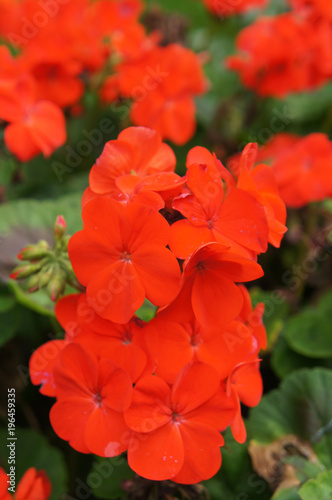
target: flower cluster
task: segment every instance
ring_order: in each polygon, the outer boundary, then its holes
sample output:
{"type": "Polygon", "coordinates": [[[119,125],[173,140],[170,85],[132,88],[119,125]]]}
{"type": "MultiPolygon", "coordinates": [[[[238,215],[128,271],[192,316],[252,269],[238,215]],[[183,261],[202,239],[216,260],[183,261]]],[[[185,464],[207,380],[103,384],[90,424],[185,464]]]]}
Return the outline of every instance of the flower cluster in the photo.
{"type": "Polygon", "coordinates": [[[20,161],[27,161],[41,152],[46,158],[66,141],[66,127],[64,110],[69,107],[72,113],[76,113],[85,90],[98,91],[102,101],[112,101],[115,109],[121,98],[129,98],[134,102],[129,115],[133,123],[157,129],[162,136],[180,144],[190,139],[195,130],[195,108],[193,97],[204,92],[207,87],[199,57],[190,50],[175,44],[167,47],[159,46],[160,35],[156,32],[149,36],[138,19],[142,9],[140,0],[89,1],[85,0],[15,0],[0,3],[0,35],[18,55],[14,58],[6,45],[0,45],[0,119],[8,123],[4,135],[6,146],[20,161]]]}
{"type": "Polygon", "coordinates": [[[152,480],[171,480],[188,485],[212,477],[220,467],[223,438],[220,432],[230,426],[236,440],[244,442],[247,435],[241,414],[241,403],[250,406],[258,404],[262,394],[262,384],[259,368],[259,350],[266,348],[266,333],[262,321],[264,306],[260,303],[253,309],[248,291],[242,284],[263,276],[263,270],[257,262],[257,255],[266,251],[269,242],[278,247],[285,230],[286,209],[279,196],[271,169],[264,164],[253,168],[258,147],[250,143],[242,153],[237,174],[232,175],[206,148],[195,147],[188,154],[186,176],[182,178],[175,174],[175,156],[156,131],[141,127],[132,127],[121,132],[117,140],[108,142],[90,173],[90,185],[83,197],[83,229],[72,236],[68,246],[69,256],[78,280],[86,289],[85,293],[68,295],[58,301],[55,310],[57,319],[65,331],[65,338],[53,340],[39,347],[30,358],[30,378],[43,394],[57,398],[49,416],[55,432],[79,452],[111,457],[127,451],[129,465],[137,474],[152,480]],[[140,320],[138,310],[147,299],[158,308],[156,316],[148,322],[140,320]]]}
{"type": "Polygon", "coordinates": [[[43,470],[39,471],[32,467],[27,470],[22,477],[16,489],[14,497],[12,496],[8,489],[9,477],[1,467],[0,469],[0,500],[49,500],[51,493],[51,484],[49,479],[43,470]]]}
{"type": "MultiPolygon", "coordinates": [[[[295,208],[300,208],[311,202],[320,201],[332,196],[332,143],[326,134],[314,133],[304,137],[287,133],[281,133],[275,135],[265,146],[260,148],[257,155],[256,162],[266,162],[270,164],[279,190],[280,196],[288,207],[295,208]]],[[[230,160],[229,165],[232,171],[237,169],[241,155],[235,155],[230,160]]]]}
{"type": "Polygon", "coordinates": [[[237,39],[237,48],[240,54],[229,57],[226,61],[227,67],[238,72],[243,84],[249,88],[255,90],[260,96],[273,96],[281,98],[292,92],[307,91],[315,88],[329,81],[332,75],[332,52],[331,48],[332,32],[332,24],[331,7],[327,7],[328,2],[319,0],[308,2],[304,0],[294,0],[290,2],[294,10],[290,12],[272,17],[261,17],[240,32],[237,39]]]}

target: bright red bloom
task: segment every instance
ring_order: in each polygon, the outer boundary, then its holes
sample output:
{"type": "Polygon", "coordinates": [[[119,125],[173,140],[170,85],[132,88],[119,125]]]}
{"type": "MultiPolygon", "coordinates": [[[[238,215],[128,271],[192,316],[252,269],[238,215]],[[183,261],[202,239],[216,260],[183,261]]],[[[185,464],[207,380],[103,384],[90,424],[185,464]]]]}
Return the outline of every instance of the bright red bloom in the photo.
{"type": "Polygon", "coordinates": [[[9,477],[1,467],[0,469],[0,500],[12,500],[12,497],[8,491],[9,483],[6,482],[9,481],[9,477]]]}
{"type": "Polygon", "coordinates": [[[238,0],[235,2],[232,0],[203,0],[204,3],[209,10],[220,18],[246,12],[247,11],[254,8],[262,8],[267,4],[267,0],[238,0]]]}
{"type": "Polygon", "coordinates": [[[325,0],[289,0],[289,2],[296,13],[300,14],[308,18],[312,19],[316,19],[320,17],[325,18],[332,22],[332,4],[325,0]]]}
{"type": "Polygon", "coordinates": [[[227,61],[227,67],[238,72],[244,85],[254,90],[263,96],[270,96],[283,97],[291,92],[297,92],[311,89],[327,81],[329,77],[326,67],[331,67],[331,59],[330,42],[331,34],[322,26],[320,30],[315,28],[311,23],[306,23],[295,17],[291,12],[270,18],[259,19],[255,22],[241,31],[237,39],[237,47],[241,54],[229,57],[227,61]]]}
{"type": "Polygon", "coordinates": [[[47,157],[51,155],[54,150],[64,144],[66,138],[65,119],[63,113],[56,105],[49,101],[36,100],[36,90],[33,80],[27,76],[23,76],[17,80],[0,80],[0,118],[10,123],[5,129],[4,138],[6,145],[10,151],[22,161],[27,161],[41,152],[47,157]]]}
{"type": "Polygon", "coordinates": [[[101,316],[114,322],[127,323],[147,297],[155,305],[165,305],[172,301],[178,292],[180,273],[179,266],[173,254],[166,248],[169,238],[169,226],[165,219],[156,211],[134,203],[124,206],[109,198],[102,197],[90,201],[83,209],[84,230],[75,234],[70,240],[68,248],[73,267],[78,279],[87,289],[87,296],[92,306],[101,316]]]}
{"type": "MultiPolygon", "coordinates": [[[[117,140],[106,143],[102,155],[97,159],[96,164],[92,167],[89,180],[90,188],[95,194],[109,194],[115,196],[121,193],[121,188],[132,182],[136,183],[147,176],[158,174],[159,183],[158,187],[163,188],[163,173],[172,173],[176,179],[174,172],[176,162],[176,158],[171,148],[161,141],[160,135],[155,131],[142,127],[129,127],[120,133],[117,140]]],[[[166,176],[168,188],[170,179],[166,176]]]]}
{"type": "Polygon", "coordinates": [[[234,320],[225,326],[211,329],[205,328],[195,320],[185,323],[174,321],[173,316],[166,313],[162,314],[151,320],[145,331],[145,338],[154,367],[154,373],[169,383],[173,383],[184,365],[191,361],[201,361],[213,366],[218,372],[221,379],[226,379],[236,365],[257,351],[257,341],[253,334],[242,321],[234,320]]]}
{"type": "MultiPolygon", "coordinates": [[[[189,190],[173,200],[172,206],[187,218],[172,225],[171,232],[170,246],[175,255],[179,258],[188,258],[200,245],[215,241],[228,245],[231,251],[248,257],[255,258],[257,253],[265,252],[267,248],[268,229],[266,217],[263,207],[253,196],[242,189],[234,189],[224,197],[224,184],[213,166],[200,163],[201,154],[194,163],[188,165],[186,184],[189,190]]],[[[189,159],[194,162],[197,155],[191,154],[189,159]]]]}
{"type": "Polygon", "coordinates": [[[240,159],[237,183],[238,188],[250,193],[261,205],[264,209],[268,225],[269,233],[269,242],[276,247],[279,247],[284,234],[288,230],[285,225],[286,219],[286,208],[284,203],[280,196],[278,186],[274,175],[270,168],[265,164],[261,164],[254,167],[258,152],[257,144],[248,144],[243,151],[240,159]]]}
{"type": "Polygon", "coordinates": [[[141,476],[154,480],[171,479],[176,482],[191,484],[210,478],[217,472],[221,464],[220,448],[223,444],[223,439],[219,432],[227,427],[234,417],[234,398],[228,398],[220,387],[218,374],[212,367],[204,363],[194,362],[186,365],[180,373],[171,389],[161,378],[152,376],[141,379],[134,388],[132,405],[125,413],[126,424],[134,431],[128,449],[128,462],[131,468],[141,476]]]}
{"type": "Polygon", "coordinates": [[[56,317],[65,332],[65,338],[50,341],[37,348],[32,355],[29,362],[29,370],[31,381],[34,385],[40,385],[40,392],[45,395],[55,397],[57,393],[54,378],[54,369],[59,362],[61,351],[71,342],[77,343],[84,347],[87,351],[96,355],[106,357],[114,361],[129,374],[134,383],[141,375],[147,364],[147,358],[143,335],[145,323],[135,316],[126,324],[117,324],[105,319],[101,318],[89,304],[85,294],[72,294],[64,297],[57,302],[55,309],[56,317]]]}
{"type": "MultiPolygon", "coordinates": [[[[210,329],[226,325],[240,314],[243,304],[243,295],[235,283],[248,281],[256,279],[263,275],[262,268],[255,262],[237,254],[230,252],[227,247],[218,243],[210,243],[199,247],[183,265],[183,274],[181,291],[173,303],[165,310],[173,314],[176,321],[186,322],[195,316],[200,324],[210,329]]],[[[166,314],[162,310],[159,314],[166,314]]]]}
{"type": "Polygon", "coordinates": [[[277,155],[272,163],[272,169],[276,179],[279,188],[280,194],[287,206],[294,208],[298,208],[303,206],[312,201],[320,201],[328,197],[332,196],[332,143],[325,134],[315,133],[303,138],[277,155]]]}
{"type": "Polygon", "coordinates": [[[0,468],[0,500],[10,500],[13,498],[16,500],[48,500],[51,494],[51,484],[44,470],[37,471],[33,466],[27,470],[19,481],[14,497],[8,492],[9,480],[7,475],[4,470],[0,468]]]}
{"type": "Polygon", "coordinates": [[[62,439],[67,440],[74,449],[83,453],[92,453],[102,456],[110,457],[118,455],[127,449],[127,444],[125,438],[128,429],[124,421],[123,412],[129,408],[132,396],[132,385],[129,375],[121,368],[112,361],[104,358],[98,360],[90,355],[78,344],[72,343],[61,352],[61,363],[54,369],[54,376],[56,385],[57,401],[51,410],[50,415],[51,424],[55,431],[62,439]]]}
{"type": "Polygon", "coordinates": [[[134,100],[130,114],[133,123],[154,129],[164,138],[169,139],[176,144],[184,144],[191,138],[195,131],[195,109],[194,96],[204,93],[208,87],[203,73],[201,62],[196,54],[188,49],[176,44],[171,44],[165,47],[156,46],[144,53],[138,58],[120,64],[116,69],[118,76],[115,82],[121,94],[134,100]]]}
{"type": "Polygon", "coordinates": [[[263,316],[265,308],[264,303],[259,303],[253,308],[250,295],[247,289],[244,285],[239,285],[239,288],[243,296],[244,300],[242,310],[238,318],[249,328],[253,335],[256,340],[257,344],[256,353],[260,350],[265,350],[267,346],[267,335],[265,327],[263,323],[263,316]]]}

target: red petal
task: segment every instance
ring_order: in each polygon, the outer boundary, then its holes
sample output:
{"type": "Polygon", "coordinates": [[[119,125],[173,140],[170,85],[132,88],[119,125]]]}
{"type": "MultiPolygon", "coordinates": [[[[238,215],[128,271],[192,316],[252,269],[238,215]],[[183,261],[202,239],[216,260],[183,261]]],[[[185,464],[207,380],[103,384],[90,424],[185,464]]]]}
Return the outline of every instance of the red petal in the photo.
{"type": "Polygon", "coordinates": [[[145,297],[145,291],[140,278],[132,263],[128,261],[118,261],[97,275],[95,279],[88,284],[87,289],[87,296],[91,301],[91,305],[100,316],[113,322],[123,324],[128,322],[132,317],[138,308],[143,304],[145,297]]]}
{"type": "Polygon", "coordinates": [[[172,478],[173,481],[184,484],[190,484],[197,483],[212,477],[217,473],[221,465],[221,456],[220,447],[224,442],[222,437],[219,432],[212,428],[195,422],[186,421],[180,424],[180,430],[184,451],[184,459],[183,466],[178,474],[172,478]]]}
{"type": "Polygon", "coordinates": [[[82,453],[90,453],[90,449],[86,446],[84,438],[85,428],[88,420],[95,407],[94,403],[84,398],[77,397],[63,400],[55,403],[50,412],[50,421],[54,430],[58,435],[58,436],[67,441],[76,450],[82,453]]]}
{"type": "Polygon", "coordinates": [[[192,225],[189,220],[181,220],[174,223],[171,227],[171,233],[169,245],[172,251],[177,258],[184,259],[188,258],[197,248],[204,244],[214,241],[213,232],[206,227],[192,225]]]}
{"type": "Polygon", "coordinates": [[[175,257],[168,249],[155,245],[145,245],[132,254],[132,262],[136,272],[145,290],[146,297],[154,304],[159,306],[169,304],[178,294],[181,275],[179,266],[175,257]]]}
{"type": "Polygon", "coordinates": [[[128,447],[128,444],[124,438],[129,430],[124,421],[123,415],[102,406],[97,408],[96,408],[87,421],[84,433],[84,440],[91,453],[105,457],[113,457],[118,455],[125,451],[128,447]]]}
{"type": "Polygon", "coordinates": [[[170,408],[171,391],[165,381],[158,377],[152,376],[146,376],[137,383],[134,389],[132,403],[130,407],[125,413],[125,419],[126,423],[133,431],[141,433],[149,433],[165,425],[170,421],[172,412],[170,408]]]}
{"type": "Polygon", "coordinates": [[[60,359],[60,352],[68,343],[64,340],[53,340],[42,345],[33,352],[29,362],[29,370],[31,381],[34,385],[41,385],[40,390],[41,394],[53,397],[56,397],[56,387],[53,374],[54,367],[57,365],[60,359]]]}
{"type": "Polygon", "coordinates": [[[102,399],[102,406],[109,408],[117,412],[123,412],[128,409],[132,399],[132,384],[129,375],[120,367],[110,360],[106,359],[102,359],[99,363],[99,368],[98,385],[101,389],[100,395],[102,399]]]}
{"type": "Polygon", "coordinates": [[[209,365],[198,361],[193,361],[185,366],[180,373],[172,388],[172,401],[174,410],[181,415],[185,414],[200,406],[214,395],[215,395],[219,387],[219,377],[217,371],[209,365]]]}
{"type": "Polygon", "coordinates": [[[251,195],[239,189],[235,189],[225,200],[220,211],[218,221],[215,226],[215,230],[218,230],[221,234],[226,236],[245,247],[258,253],[265,252],[267,248],[268,236],[268,228],[264,208],[251,195]]]}
{"type": "Polygon", "coordinates": [[[97,160],[90,172],[89,181],[90,188],[96,193],[101,194],[112,193],[115,189],[115,179],[122,174],[130,174],[135,157],[135,149],[127,142],[119,140],[115,140],[107,142],[101,155],[97,160]]]}
{"type": "Polygon", "coordinates": [[[36,145],[31,136],[30,130],[26,127],[25,123],[13,123],[6,126],[4,133],[4,140],[7,147],[9,151],[13,153],[20,161],[28,161],[32,158],[37,155],[41,152],[40,148],[36,145]]]}

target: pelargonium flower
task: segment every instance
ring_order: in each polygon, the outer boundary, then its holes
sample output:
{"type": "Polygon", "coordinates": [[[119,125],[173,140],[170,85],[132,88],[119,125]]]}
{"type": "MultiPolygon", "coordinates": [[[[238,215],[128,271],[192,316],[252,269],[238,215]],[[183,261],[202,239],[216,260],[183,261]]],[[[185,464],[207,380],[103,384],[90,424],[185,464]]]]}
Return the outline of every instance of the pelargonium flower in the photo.
{"type": "Polygon", "coordinates": [[[224,442],[220,432],[230,424],[235,414],[235,401],[233,397],[227,397],[226,392],[221,388],[217,371],[207,364],[199,362],[190,362],[181,370],[172,388],[161,378],[154,376],[148,376],[141,379],[134,388],[132,405],[125,413],[125,421],[133,431],[128,450],[128,463],[135,472],[144,477],[154,480],[171,479],[176,482],[191,484],[210,478],[216,473],[221,464],[220,448],[224,442]]]}
{"type": "MultiPolygon", "coordinates": [[[[52,486],[48,477],[44,470],[37,471],[33,466],[24,473],[19,482],[16,489],[14,499],[17,500],[47,500],[50,498],[52,486]]],[[[8,489],[8,476],[2,468],[0,468],[0,500],[12,500],[13,498],[8,489]]]]}
{"type": "Polygon", "coordinates": [[[219,243],[208,243],[198,248],[185,262],[183,266],[182,288],[173,303],[158,314],[163,314],[171,312],[176,320],[184,322],[196,318],[201,325],[208,328],[215,328],[219,326],[224,326],[238,316],[242,308],[244,300],[243,296],[236,283],[251,281],[264,275],[261,266],[254,261],[232,252],[225,246],[219,243]]]}
{"type": "Polygon", "coordinates": [[[56,367],[54,375],[56,386],[57,401],[51,410],[50,415],[51,424],[55,431],[62,439],[67,440],[74,449],[83,453],[92,453],[102,456],[110,457],[118,455],[127,449],[127,443],[125,437],[128,430],[123,417],[123,412],[129,408],[132,396],[132,385],[129,375],[121,368],[111,360],[104,358],[97,360],[94,356],[90,356],[83,347],[75,343],[71,343],[61,352],[60,359],[61,363],[56,367]]]}

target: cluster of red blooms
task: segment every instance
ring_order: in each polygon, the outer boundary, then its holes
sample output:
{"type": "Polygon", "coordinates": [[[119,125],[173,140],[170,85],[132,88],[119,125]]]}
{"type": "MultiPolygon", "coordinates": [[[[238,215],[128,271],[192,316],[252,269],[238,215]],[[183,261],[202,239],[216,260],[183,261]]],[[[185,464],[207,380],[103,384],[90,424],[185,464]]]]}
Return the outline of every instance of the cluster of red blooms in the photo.
{"type": "Polygon", "coordinates": [[[262,8],[267,4],[268,0],[203,0],[204,3],[209,10],[214,14],[221,18],[232,15],[244,13],[251,9],[256,8],[262,8]]]}
{"type": "Polygon", "coordinates": [[[74,113],[87,85],[100,91],[101,100],[114,101],[114,107],[124,97],[133,100],[130,116],[133,123],[157,129],[162,136],[182,145],[193,135],[195,128],[195,113],[194,96],[205,91],[207,86],[199,57],[191,51],[175,44],[165,47],[158,46],[159,36],[156,32],[148,36],[138,19],[143,7],[140,0],[69,0],[0,0],[0,36],[18,55],[14,58],[5,44],[0,46],[0,119],[8,123],[5,130],[4,139],[8,149],[22,161],[27,161],[41,152],[47,157],[66,141],[66,130],[63,109],[70,107],[74,113]]]}
{"type": "MultiPolygon", "coordinates": [[[[281,133],[276,135],[264,146],[259,149],[256,162],[267,162],[271,166],[281,197],[287,206],[294,208],[300,208],[311,202],[320,201],[332,196],[332,144],[327,135],[320,133],[313,133],[305,137],[287,133],[281,133]]],[[[236,155],[230,159],[229,164],[231,171],[236,171],[239,165],[240,155],[236,155]]]]}
{"type": "Polygon", "coordinates": [[[29,468],[22,477],[13,495],[8,491],[9,477],[4,470],[0,468],[0,500],[48,500],[51,493],[51,484],[44,470],[38,471],[34,468],[29,468]]]}
{"type": "Polygon", "coordinates": [[[73,268],[81,284],[87,288],[85,293],[67,295],[57,302],[55,310],[57,319],[65,331],[65,337],[47,342],[35,351],[30,360],[30,377],[43,394],[57,398],[49,416],[55,432],[79,452],[112,457],[127,451],[129,465],[137,474],[152,480],[171,480],[188,485],[212,477],[220,467],[223,438],[220,432],[230,426],[236,441],[245,442],[246,432],[241,413],[241,404],[257,406],[262,394],[258,352],[266,347],[266,334],[262,319],[264,307],[261,303],[253,309],[248,291],[241,283],[261,277],[263,273],[256,256],[267,250],[268,242],[278,247],[285,231],[286,212],[270,168],[262,164],[253,168],[257,152],[256,145],[249,144],[242,154],[237,175],[233,175],[206,148],[196,147],[188,153],[186,174],[183,179],[174,172],[176,160],[173,152],[155,131],[142,127],[131,127],[121,132],[117,140],[108,142],[91,170],[89,187],[83,197],[83,229],[70,238],[68,249],[73,268]],[[146,299],[159,308],[156,316],[149,322],[142,321],[136,314],[146,299]]]}
{"type": "Polygon", "coordinates": [[[238,72],[243,84],[263,96],[283,97],[292,92],[308,91],[328,82],[332,76],[332,11],[330,3],[323,0],[289,0],[291,11],[274,17],[262,17],[241,31],[237,39],[237,48],[240,54],[229,57],[226,61],[228,68],[238,72]]]}

